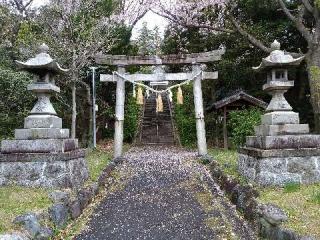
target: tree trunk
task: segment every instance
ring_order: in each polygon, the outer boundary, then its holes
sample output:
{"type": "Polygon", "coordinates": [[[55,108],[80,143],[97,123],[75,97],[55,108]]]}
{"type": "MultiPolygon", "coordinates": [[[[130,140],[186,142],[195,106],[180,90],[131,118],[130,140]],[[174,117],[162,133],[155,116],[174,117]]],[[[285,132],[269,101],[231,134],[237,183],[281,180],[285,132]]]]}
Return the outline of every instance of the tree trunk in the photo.
{"type": "Polygon", "coordinates": [[[74,139],[76,138],[76,125],[77,115],[77,111],[76,94],[76,83],[77,82],[73,81],[71,89],[72,91],[72,117],[71,134],[71,138],[74,139]]]}
{"type": "Polygon", "coordinates": [[[312,105],[314,114],[315,132],[320,134],[320,46],[315,47],[317,48],[311,49],[310,48],[310,52],[307,58],[307,64],[309,80],[310,84],[311,100],[312,105]]]}

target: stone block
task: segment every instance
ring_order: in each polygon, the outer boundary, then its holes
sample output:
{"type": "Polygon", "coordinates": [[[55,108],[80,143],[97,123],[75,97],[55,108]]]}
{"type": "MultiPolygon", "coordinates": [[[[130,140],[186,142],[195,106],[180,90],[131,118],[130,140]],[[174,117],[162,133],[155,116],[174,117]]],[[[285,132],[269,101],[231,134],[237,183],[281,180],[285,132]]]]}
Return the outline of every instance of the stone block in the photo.
{"type": "MultiPolygon", "coordinates": [[[[126,158],[122,157],[117,157],[119,158],[115,158],[113,161],[114,163],[118,165],[121,164],[126,161],[126,158]]],[[[212,158],[211,157],[207,155],[206,157],[212,158]]],[[[211,158],[210,160],[212,160],[211,158]]]]}
{"type": "Polygon", "coordinates": [[[271,81],[268,83],[263,85],[263,90],[265,91],[272,90],[276,90],[284,88],[286,89],[290,88],[294,86],[294,81],[288,81],[284,82],[280,81],[271,81]]]}
{"type": "Polygon", "coordinates": [[[43,162],[60,162],[69,161],[73,159],[82,159],[84,158],[86,154],[86,150],[82,149],[76,149],[78,150],[62,153],[63,152],[57,153],[31,153],[33,154],[27,153],[19,153],[1,154],[0,152],[0,162],[9,162],[13,163],[18,162],[38,162],[36,163],[43,162]]]}
{"type": "Polygon", "coordinates": [[[275,112],[268,113],[264,115],[263,115],[261,119],[262,125],[274,125],[293,124],[299,124],[300,122],[298,113],[290,112],[285,112],[277,111],[275,112]]]}
{"type": "Polygon", "coordinates": [[[78,140],[76,139],[38,139],[36,140],[6,140],[2,141],[2,147],[1,149],[2,153],[51,153],[62,152],[62,153],[74,150],[78,148],[78,140]]]}
{"type": "Polygon", "coordinates": [[[252,181],[254,181],[256,177],[256,163],[257,163],[256,159],[244,154],[239,154],[238,161],[238,168],[239,172],[249,180],[252,181]]]}
{"type": "Polygon", "coordinates": [[[67,205],[69,203],[70,197],[70,193],[65,191],[61,191],[57,190],[58,191],[51,192],[49,195],[49,197],[53,203],[62,203],[67,205]]]}
{"type": "Polygon", "coordinates": [[[255,137],[247,137],[246,146],[248,147],[262,149],[291,149],[314,148],[320,148],[320,135],[284,135],[282,136],[267,136],[261,137],[263,136],[255,137]]]}
{"type": "Polygon", "coordinates": [[[16,129],[15,132],[15,139],[18,140],[27,140],[46,139],[65,139],[69,138],[70,133],[69,129],[49,128],[34,128],[30,129],[16,129]]]}
{"type": "Polygon", "coordinates": [[[320,183],[320,171],[319,167],[320,155],[318,149],[313,149],[277,150],[270,152],[272,150],[265,150],[249,148],[241,148],[238,161],[239,172],[250,181],[255,182],[263,186],[284,186],[285,184],[294,182],[304,184],[320,183]]]}
{"type": "Polygon", "coordinates": [[[90,204],[93,198],[93,194],[91,190],[85,188],[81,189],[78,193],[78,198],[80,206],[80,209],[83,210],[90,204]]]}
{"type": "Polygon", "coordinates": [[[286,135],[303,134],[307,134],[310,132],[308,124],[284,124],[282,125],[262,125],[255,127],[255,130],[256,136],[271,136],[286,135]]]}
{"type": "Polygon", "coordinates": [[[60,229],[66,225],[69,219],[69,215],[68,208],[65,204],[61,203],[56,203],[58,204],[54,204],[51,208],[50,206],[49,211],[51,221],[55,224],[56,227],[60,228],[60,229]]]}
{"type": "Polygon", "coordinates": [[[240,154],[248,156],[255,158],[281,158],[302,157],[313,157],[320,156],[320,149],[312,148],[292,149],[271,149],[267,150],[255,148],[248,147],[244,147],[239,149],[240,154]]]}
{"type": "Polygon", "coordinates": [[[67,166],[66,162],[49,162],[44,165],[44,171],[43,175],[46,179],[50,179],[50,178],[54,179],[58,179],[61,175],[61,172],[63,172],[67,170],[67,166]]]}
{"type": "Polygon", "coordinates": [[[301,177],[302,177],[302,183],[305,184],[310,184],[319,183],[320,181],[320,171],[316,170],[312,171],[307,171],[303,173],[301,177]]]}
{"type": "Polygon", "coordinates": [[[276,206],[272,204],[267,204],[265,205],[261,205],[260,208],[260,212],[263,218],[269,223],[274,226],[280,225],[288,220],[288,216],[287,215],[283,210],[276,206]]]}
{"type": "Polygon", "coordinates": [[[39,128],[62,128],[62,119],[56,116],[50,115],[32,115],[25,118],[24,129],[39,128]]]}
{"type": "Polygon", "coordinates": [[[30,238],[21,233],[19,233],[15,232],[17,233],[5,234],[0,234],[0,240],[30,240],[30,238]]]}
{"type": "Polygon", "coordinates": [[[32,213],[27,213],[29,214],[26,214],[16,217],[13,222],[18,225],[21,225],[28,233],[32,238],[38,240],[49,239],[53,236],[53,232],[52,229],[46,227],[42,227],[40,224],[38,219],[36,215],[32,213]]]}
{"type": "Polygon", "coordinates": [[[282,158],[272,158],[270,159],[260,159],[257,165],[257,171],[260,172],[268,172],[277,174],[281,174],[287,171],[286,159],[282,158]]]}
{"type": "Polygon", "coordinates": [[[256,181],[259,185],[264,186],[273,186],[271,185],[278,186],[283,186],[289,183],[301,183],[301,176],[298,174],[292,174],[286,173],[278,174],[267,172],[261,172],[257,174],[256,181]]]}
{"type": "MultiPolygon", "coordinates": [[[[88,178],[88,170],[85,158],[73,158],[77,156],[69,153],[57,155],[61,157],[60,161],[57,157],[49,157],[46,159],[47,154],[43,154],[43,157],[39,156],[42,154],[34,154],[36,156],[32,162],[32,155],[29,160],[31,161],[26,161],[22,158],[20,162],[16,158],[14,162],[4,161],[0,161],[0,175],[1,177],[0,186],[12,185],[16,185],[30,187],[59,188],[72,188],[81,187],[88,178]]],[[[21,155],[25,157],[25,154],[21,155]]],[[[9,157],[11,154],[8,154],[9,157]]]]}
{"type": "Polygon", "coordinates": [[[41,230],[41,226],[39,223],[37,218],[35,214],[32,213],[28,213],[17,217],[13,220],[13,223],[18,225],[23,226],[23,227],[32,237],[36,237],[41,230]]]}
{"type": "Polygon", "coordinates": [[[316,158],[312,157],[305,158],[297,157],[295,158],[291,158],[287,159],[288,163],[287,165],[288,167],[288,172],[293,173],[303,173],[316,170],[316,158]]]}
{"type": "Polygon", "coordinates": [[[47,92],[52,93],[50,92],[54,93],[55,92],[60,93],[60,88],[53,84],[49,83],[47,84],[32,84],[28,85],[27,89],[29,90],[27,91],[31,91],[41,93],[49,93],[47,92]]]}
{"type": "Polygon", "coordinates": [[[75,200],[71,202],[69,206],[69,209],[71,217],[73,220],[77,218],[81,215],[82,211],[81,212],[80,204],[78,200],[75,200]]]}
{"type": "Polygon", "coordinates": [[[262,186],[266,186],[273,185],[275,181],[276,175],[272,173],[268,172],[261,172],[256,175],[256,179],[253,181],[255,182],[262,186]]]}
{"type": "Polygon", "coordinates": [[[89,178],[89,172],[87,167],[87,163],[85,159],[83,158],[81,159],[76,160],[78,161],[73,161],[69,162],[69,164],[68,168],[70,172],[72,184],[76,186],[81,186],[85,180],[89,178]]]}
{"type": "Polygon", "coordinates": [[[43,169],[43,165],[35,162],[31,162],[27,164],[25,164],[20,162],[16,162],[14,163],[5,163],[1,164],[2,166],[2,171],[4,171],[0,174],[9,182],[21,183],[21,180],[25,182],[25,183],[27,187],[29,182],[35,182],[40,180],[42,176],[43,169]]]}

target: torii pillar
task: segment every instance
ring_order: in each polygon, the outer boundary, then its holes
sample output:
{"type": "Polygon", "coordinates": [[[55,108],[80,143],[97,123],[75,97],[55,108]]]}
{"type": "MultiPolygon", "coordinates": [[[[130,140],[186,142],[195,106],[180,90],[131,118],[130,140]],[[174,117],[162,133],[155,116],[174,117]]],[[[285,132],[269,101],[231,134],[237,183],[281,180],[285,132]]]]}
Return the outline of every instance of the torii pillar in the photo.
{"type": "Polygon", "coordinates": [[[201,73],[201,68],[200,64],[193,64],[193,74],[196,75],[198,74],[194,81],[193,90],[194,96],[195,116],[196,120],[197,138],[198,152],[199,156],[204,156],[208,154],[207,148],[206,135],[205,125],[204,112],[203,102],[202,85],[202,76],[200,75],[199,74],[201,73]]]}
{"type": "MultiPolygon", "coordinates": [[[[117,158],[122,156],[123,150],[124,128],[124,124],[125,94],[125,81],[123,78],[116,76],[117,87],[116,90],[116,103],[115,120],[115,124],[114,145],[114,158],[117,158]]],[[[118,73],[124,75],[126,70],[124,66],[118,66],[118,73]]]]}

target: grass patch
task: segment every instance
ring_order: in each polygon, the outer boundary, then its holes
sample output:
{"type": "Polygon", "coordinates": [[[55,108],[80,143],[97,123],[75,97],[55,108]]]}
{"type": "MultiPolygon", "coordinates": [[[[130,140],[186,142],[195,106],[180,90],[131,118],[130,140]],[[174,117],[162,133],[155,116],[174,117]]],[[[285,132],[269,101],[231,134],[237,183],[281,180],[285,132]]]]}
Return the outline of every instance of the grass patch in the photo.
{"type": "Polygon", "coordinates": [[[216,160],[220,165],[220,166],[225,173],[237,179],[241,182],[246,182],[245,178],[239,174],[238,169],[238,162],[237,164],[238,159],[238,155],[237,151],[233,150],[215,149],[210,149],[209,151],[209,155],[211,155],[215,161],[216,160]]]}
{"type": "Polygon", "coordinates": [[[288,185],[284,188],[270,188],[260,189],[261,196],[260,197],[260,201],[264,203],[274,203],[287,212],[289,219],[287,223],[286,222],[284,226],[295,231],[300,234],[305,235],[311,235],[316,237],[320,237],[320,205],[320,184],[314,184],[316,185],[303,186],[299,186],[299,188],[293,185],[288,188],[288,185]]]}
{"type": "Polygon", "coordinates": [[[320,205],[320,189],[318,189],[316,193],[315,191],[313,194],[312,201],[315,203],[320,205]]]}
{"type": "Polygon", "coordinates": [[[299,191],[301,187],[299,183],[287,183],[284,188],[284,193],[293,193],[299,191]]]}
{"type": "Polygon", "coordinates": [[[0,190],[0,233],[8,232],[16,227],[12,223],[13,219],[17,216],[31,211],[35,212],[47,209],[51,205],[51,201],[48,197],[48,190],[21,187],[1,187],[0,190]]]}
{"type": "Polygon", "coordinates": [[[90,176],[89,182],[90,181],[97,181],[101,173],[112,159],[112,151],[107,151],[104,149],[98,146],[98,148],[93,150],[89,150],[89,152],[87,154],[86,158],[89,170],[90,176]]]}

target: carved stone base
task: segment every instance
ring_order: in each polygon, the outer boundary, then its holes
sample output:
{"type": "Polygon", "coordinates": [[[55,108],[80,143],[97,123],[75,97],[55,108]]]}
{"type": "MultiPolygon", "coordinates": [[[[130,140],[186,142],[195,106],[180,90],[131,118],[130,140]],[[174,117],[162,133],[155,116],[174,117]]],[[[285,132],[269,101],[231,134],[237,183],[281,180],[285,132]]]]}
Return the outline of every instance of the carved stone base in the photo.
{"type": "Polygon", "coordinates": [[[285,124],[281,125],[262,125],[255,127],[255,132],[256,136],[270,136],[289,135],[308,134],[310,130],[309,129],[309,125],[307,124],[285,124]]]}
{"type": "Polygon", "coordinates": [[[310,134],[306,135],[293,135],[271,136],[255,136],[247,137],[246,143],[246,147],[249,147],[261,149],[290,149],[313,148],[320,148],[320,135],[313,135],[310,134]]]}
{"type": "Polygon", "coordinates": [[[63,153],[75,150],[78,148],[78,140],[76,139],[36,139],[34,140],[6,140],[2,141],[1,146],[1,152],[4,153],[10,154],[11,153],[63,153]]]}
{"type": "Polygon", "coordinates": [[[85,150],[77,150],[68,153],[46,154],[0,154],[0,186],[15,185],[31,187],[56,188],[73,188],[80,187],[88,178],[88,170],[85,158],[85,150]]]}
{"type": "Polygon", "coordinates": [[[289,111],[287,112],[277,111],[279,112],[274,112],[266,113],[266,114],[262,116],[261,121],[263,125],[272,125],[291,124],[299,124],[300,122],[299,118],[299,114],[294,112],[289,111]]]}
{"type": "Polygon", "coordinates": [[[255,148],[242,148],[240,150],[238,162],[238,168],[241,174],[246,177],[250,181],[262,186],[283,186],[288,183],[292,183],[311,184],[320,182],[320,149],[295,149],[274,150],[276,149],[268,150],[263,150],[255,148]]]}
{"type": "Polygon", "coordinates": [[[15,132],[15,139],[20,140],[26,140],[45,139],[68,139],[70,134],[70,133],[69,129],[49,128],[35,128],[31,129],[16,129],[15,132]]]}
{"type": "Polygon", "coordinates": [[[31,115],[25,118],[24,128],[26,129],[39,128],[62,128],[62,119],[56,116],[50,115],[31,115]]]}

